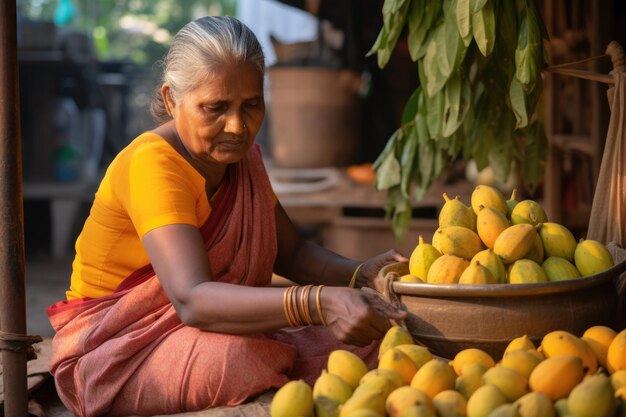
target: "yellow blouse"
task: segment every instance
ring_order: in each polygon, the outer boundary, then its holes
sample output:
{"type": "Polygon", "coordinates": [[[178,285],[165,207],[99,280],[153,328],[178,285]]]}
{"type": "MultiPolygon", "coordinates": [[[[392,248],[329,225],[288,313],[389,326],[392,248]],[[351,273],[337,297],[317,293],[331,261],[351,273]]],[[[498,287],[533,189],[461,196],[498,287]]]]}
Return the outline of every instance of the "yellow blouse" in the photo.
{"type": "Polygon", "coordinates": [[[110,294],[131,273],[150,262],[148,256],[140,239],[149,231],[161,226],[171,224],[189,224],[199,227],[208,219],[211,209],[205,190],[205,180],[190,164],[159,135],[148,132],[139,136],[119,153],[108,168],[96,194],[93,206],[75,245],[76,250],[70,288],[66,293],[68,300],[86,297],[95,298],[110,294]]]}

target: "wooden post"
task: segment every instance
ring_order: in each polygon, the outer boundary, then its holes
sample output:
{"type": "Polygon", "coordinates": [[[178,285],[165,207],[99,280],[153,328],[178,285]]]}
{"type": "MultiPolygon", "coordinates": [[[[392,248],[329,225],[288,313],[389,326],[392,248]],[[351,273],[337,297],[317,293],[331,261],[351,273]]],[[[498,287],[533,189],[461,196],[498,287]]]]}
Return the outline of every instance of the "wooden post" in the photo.
{"type": "MultiPolygon", "coordinates": [[[[24,274],[24,253],[21,148],[19,106],[19,95],[17,43],[16,2],[12,0],[0,1],[0,187],[0,329],[4,332],[25,336],[26,330],[25,289],[24,274]]],[[[4,393],[4,415],[14,417],[27,417],[27,354],[25,348],[18,351],[10,350],[2,350],[4,393]]]]}

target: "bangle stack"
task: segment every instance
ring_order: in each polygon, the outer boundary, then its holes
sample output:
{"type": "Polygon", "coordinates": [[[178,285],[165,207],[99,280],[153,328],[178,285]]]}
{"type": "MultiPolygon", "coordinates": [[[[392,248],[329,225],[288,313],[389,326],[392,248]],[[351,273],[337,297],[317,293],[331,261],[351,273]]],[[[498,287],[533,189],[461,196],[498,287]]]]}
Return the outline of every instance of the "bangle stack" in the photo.
{"type": "MultiPolygon", "coordinates": [[[[309,302],[309,298],[313,285],[307,285],[303,287],[297,286],[288,287],[285,291],[283,299],[284,303],[284,311],[286,319],[291,327],[296,327],[308,325],[314,325],[313,317],[310,310],[309,302]],[[299,297],[297,292],[300,292],[299,297]]],[[[317,286],[315,299],[317,311],[320,320],[325,327],[326,325],[321,309],[320,294],[323,285],[317,286]]]]}

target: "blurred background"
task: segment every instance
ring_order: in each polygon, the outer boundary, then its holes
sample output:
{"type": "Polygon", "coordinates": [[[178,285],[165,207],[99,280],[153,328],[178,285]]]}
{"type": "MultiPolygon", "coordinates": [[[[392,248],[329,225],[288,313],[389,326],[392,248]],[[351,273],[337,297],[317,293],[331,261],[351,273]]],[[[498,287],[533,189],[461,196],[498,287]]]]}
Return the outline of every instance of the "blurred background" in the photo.
{"type": "MultiPolygon", "coordinates": [[[[517,185],[514,177],[505,183],[497,183],[488,170],[478,173],[470,165],[456,160],[422,200],[414,204],[411,224],[405,241],[395,241],[384,209],[386,193],[375,191],[370,166],[399,125],[404,106],[418,84],[417,70],[409,55],[406,41],[402,36],[386,68],[378,68],[375,56],[366,57],[382,26],[382,0],[17,0],[28,318],[28,333],[52,336],[43,308],[63,297],[69,281],[75,241],[88,214],[95,191],[106,167],[117,153],[142,131],[154,127],[148,112],[150,97],[159,85],[159,64],[174,34],[188,21],[206,15],[236,15],[255,32],[265,51],[268,68],[266,82],[267,118],[257,140],[261,145],[275,192],[303,234],[346,256],[362,259],[393,247],[409,255],[420,234],[429,241],[435,229],[443,191],[469,202],[469,194],[477,182],[494,184],[508,193],[517,185]]],[[[577,236],[584,236],[609,117],[605,86],[575,79],[547,79],[540,110],[550,142],[549,168],[536,198],[549,197],[545,203],[550,218],[571,228],[577,236]]],[[[602,54],[611,39],[626,45],[626,5],[621,0],[538,0],[551,37],[551,63],[569,62],[602,54]]],[[[610,61],[592,65],[594,71],[610,71],[610,61]]]]}

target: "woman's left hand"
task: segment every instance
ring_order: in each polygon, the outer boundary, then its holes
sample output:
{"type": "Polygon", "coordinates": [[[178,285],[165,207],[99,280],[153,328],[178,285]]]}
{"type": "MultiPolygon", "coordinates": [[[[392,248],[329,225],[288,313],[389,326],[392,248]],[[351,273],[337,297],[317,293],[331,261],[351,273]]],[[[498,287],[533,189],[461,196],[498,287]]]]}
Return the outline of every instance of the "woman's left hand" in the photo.
{"type": "Polygon", "coordinates": [[[358,273],[355,287],[370,287],[382,293],[382,283],[379,278],[378,274],[381,268],[391,263],[409,261],[406,257],[394,250],[389,250],[389,251],[366,260],[361,266],[358,273]]]}

